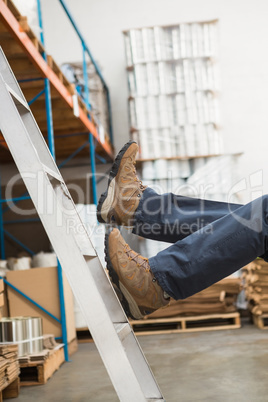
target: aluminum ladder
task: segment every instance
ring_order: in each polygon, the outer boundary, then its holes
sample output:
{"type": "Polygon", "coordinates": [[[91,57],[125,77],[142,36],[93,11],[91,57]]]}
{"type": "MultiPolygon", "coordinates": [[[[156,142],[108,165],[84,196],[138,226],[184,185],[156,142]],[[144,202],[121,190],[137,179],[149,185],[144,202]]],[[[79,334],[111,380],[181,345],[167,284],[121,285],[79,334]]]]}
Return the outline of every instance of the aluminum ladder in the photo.
{"type": "Polygon", "coordinates": [[[51,154],[8,62],[0,47],[0,128],[41,220],[82,311],[95,343],[120,400],[126,402],[157,401],[165,401],[144,355],[105,271],[96,253],[89,236],[76,210],[75,205],[51,154]]]}

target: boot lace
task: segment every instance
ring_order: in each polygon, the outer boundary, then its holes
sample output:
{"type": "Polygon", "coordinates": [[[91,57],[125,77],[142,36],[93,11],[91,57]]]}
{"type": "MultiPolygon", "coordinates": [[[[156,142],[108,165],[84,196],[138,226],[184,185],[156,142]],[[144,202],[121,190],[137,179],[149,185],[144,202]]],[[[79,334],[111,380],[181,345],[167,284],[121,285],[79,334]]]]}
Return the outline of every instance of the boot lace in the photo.
{"type": "Polygon", "coordinates": [[[135,177],[134,181],[139,183],[140,189],[143,190],[147,187],[143,185],[142,181],[138,178],[136,168],[136,160],[135,160],[132,162],[133,166],[132,172],[135,176],[135,177]]]}
{"type": "Polygon", "coordinates": [[[146,273],[150,271],[148,258],[146,258],[137,253],[131,249],[129,245],[126,243],[123,250],[126,254],[127,255],[129,260],[132,261],[132,260],[136,262],[137,266],[142,268],[144,269],[146,273]],[[130,254],[133,253],[134,255],[134,256],[130,254]],[[142,262],[139,261],[142,260],[142,262]]]}

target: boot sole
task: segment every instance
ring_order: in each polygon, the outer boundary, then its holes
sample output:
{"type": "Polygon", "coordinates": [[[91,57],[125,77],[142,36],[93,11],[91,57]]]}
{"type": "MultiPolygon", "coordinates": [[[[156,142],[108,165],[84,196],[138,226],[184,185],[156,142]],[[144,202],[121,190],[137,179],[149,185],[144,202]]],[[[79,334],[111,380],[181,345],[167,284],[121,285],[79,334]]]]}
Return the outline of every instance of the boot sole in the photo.
{"type": "Polygon", "coordinates": [[[98,203],[97,208],[97,218],[100,223],[107,223],[107,216],[109,211],[109,207],[107,206],[111,205],[111,200],[113,199],[114,195],[115,183],[111,181],[116,177],[116,176],[118,172],[121,161],[125,153],[130,146],[131,145],[136,142],[132,140],[125,144],[125,145],[120,151],[116,157],[109,174],[108,184],[107,189],[101,196],[98,203]],[[102,212],[105,217],[104,219],[102,216],[102,212]]]}
{"type": "Polygon", "coordinates": [[[124,286],[120,281],[118,276],[114,268],[113,267],[109,254],[109,234],[105,234],[105,260],[107,264],[107,268],[112,282],[120,293],[120,297],[119,298],[123,308],[128,318],[129,317],[130,317],[135,320],[142,318],[143,318],[143,316],[140,311],[137,305],[132,297],[124,286]],[[132,312],[132,311],[134,311],[135,317],[132,312]]]}

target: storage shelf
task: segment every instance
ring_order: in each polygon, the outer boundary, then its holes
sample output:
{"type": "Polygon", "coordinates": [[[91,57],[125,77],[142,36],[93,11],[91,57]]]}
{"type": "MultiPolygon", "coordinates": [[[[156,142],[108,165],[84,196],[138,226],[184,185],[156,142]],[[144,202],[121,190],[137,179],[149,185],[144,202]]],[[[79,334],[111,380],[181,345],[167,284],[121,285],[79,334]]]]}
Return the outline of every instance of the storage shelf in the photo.
{"type": "Polygon", "coordinates": [[[201,124],[204,126],[209,125],[213,125],[218,131],[221,127],[220,125],[216,123],[211,121],[212,122],[202,123],[188,123],[175,126],[159,126],[152,128],[153,127],[146,128],[142,128],[130,127],[130,133],[140,132],[141,131],[145,131],[160,130],[178,128],[176,127],[184,128],[187,126],[195,126],[199,124],[201,124]]]}
{"type": "MultiPolygon", "coordinates": [[[[156,27],[159,28],[176,28],[178,25],[178,23],[174,24],[162,25],[157,25],[141,27],[135,27],[130,30],[152,29],[156,27]]],[[[198,24],[205,24],[216,23],[220,20],[216,19],[215,19],[213,20],[195,21],[181,22],[180,25],[185,24],[187,24],[186,25],[195,23],[198,24]]],[[[129,30],[124,30],[121,32],[125,35],[129,34],[129,30]]]]}
{"type": "MultiPolygon", "coordinates": [[[[109,126],[106,133],[92,111],[89,97],[85,95],[85,102],[76,92],[75,86],[68,81],[52,57],[46,54],[43,44],[43,35],[40,36],[41,43],[28,25],[26,17],[22,16],[11,0],[0,0],[0,44],[6,57],[27,101],[52,154],[55,159],[64,159],[60,166],[67,163],[76,156],[88,158],[88,165],[91,164],[93,201],[96,205],[97,193],[97,183],[95,171],[95,157],[99,158],[103,163],[113,160],[112,131],[109,90],[95,61],[70,13],[62,0],[60,1],[70,22],[81,42],[81,55],[84,61],[89,57],[102,84],[101,88],[105,96],[109,118],[109,126]]],[[[66,323],[64,308],[64,299],[62,271],[59,265],[57,270],[58,280],[58,288],[60,300],[60,320],[52,316],[62,327],[61,335],[64,346],[64,358],[68,361],[68,343],[66,323]]],[[[3,203],[7,201],[2,199],[0,190],[0,244],[1,258],[6,260],[5,241],[5,235],[17,245],[31,254],[35,253],[15,236],[4,229],[3,213],[9,208],[2,209],[3,203]]],[[[14,162],[4,138],[0,131],[0,164],[14,162]]],[[[37,3],[40,30],[43,34],[40,2],[37,3]]],[[[23,190],[22,196],[12,199],[16,202],[20,200],[29,198],[23,190]]],[[[89,89],[85,78],[88,78],[87,71],[83,69],[85,90],[89,89]]],[[[28,302],[33,303],[49,314],[44,308],[28,298],[28,302]]],[[[20,294],[27,298],[24,293],[17,289],[20,294]]],[[[12,219],[12,223],[17,223],[16,219],[12,219]]]]}
{"type": "MultiPolygon", "coordinates": [[[[113,156],[113,149],[108,134],[105,135],[105,140],[102,144],[99,137],[98,126],[92,113],[89,118],[87,108],[83,100],[79,97],[78,101],[79,105],[77,118],[73,112],[73,96],[75,92],[74,86],[67,80],[51,56],[47,56],[47,62],[43,57],[44,48],[38,39],[27,24],[27,20],[21,15],[11,0],[0,0],[0,43],[6,56],[28,102],[32,100],[44,87],[44,78],[48,78],[51,86],[51,94],[53,118],[53,125],[55,137],[55,146],[57,158],[66,158],[87,140],[89,131],[93,135],[97,143],[96,152],[108,160],[112,160],[113,156]],[[85,133],[83,135],[72,138],[61,138],[61,134],[66,134],[85,133]]],[[[47,120],[45,104],[45,95],[43,94],[31,105],[31,109],[36,120],[45,138],[47,135],[47,120]]],[[[2,140],[0,143],[0,154],[1,162],[9,162],[13,160],[5,144],[2,140]]],[[[87,148],[81,152],[80,156],[88,155],[88,150],[87,148]]],[[[4,139],[1,135],[0,140],[4,139]]]]}
{"type": "Polygon", "coordinates": [[[182,94],[186,94],[190,92],[209,92],[216,96],[217,94],[218,96],[218,91],[214,89],[210,89],[208,88],[206,89],[194,89],[186,91],[181,91],[166,93],[150,94],[150,93],[145,95],[135,94],[131,94],[128,98],[128,100],[131,100],[139,98],[155,97],[164,96],[169,96],[169,97],[178,95],[182,94]]]}
{"type": "Polygon", "coordinates": [[[171,64],[179,62],[186,60],[195,60],[199,59],[204,60],[208,60],[215,61],[216,59],[216,57],[211,55],[205,55],[201,56],[193,56],[170,59],[160,59],[141,61],[135,61],[135,63],[126,67],[126,70],[129,71],[133,71],[135,66],[136,65],[154,63],[171,63],[171,64]]]}
{"type": "Polygon", "coordinates": [[[236,153],[223,153],[215,154],[203,155],[183,156],[169,157],[149,158],[144,159],[140,158],[136,160],[137,165],[139,165],[143,163],[144,162],[154,161],[159,159],[164,160],[182,160],[182,161],[186,160],[197,159],[206,158],[210,158],[222,156],[239,156],[243,155],[243,152],[238,152],[236,153]]]}

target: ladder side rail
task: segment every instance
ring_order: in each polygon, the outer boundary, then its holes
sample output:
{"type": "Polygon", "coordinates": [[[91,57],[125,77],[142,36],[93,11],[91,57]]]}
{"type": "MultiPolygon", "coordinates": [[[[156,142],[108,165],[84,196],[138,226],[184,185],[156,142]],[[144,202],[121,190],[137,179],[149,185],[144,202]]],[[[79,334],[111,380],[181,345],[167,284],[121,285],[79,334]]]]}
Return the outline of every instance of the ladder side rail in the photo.
{"type": "Polygon", "coordinates": [[[3,81],[14,91],[17,96],[23,100],[25,104],[29,104],[28,103],[17,81],[11,68],[9,68],[9,64],[3,51],[2,47],[0,45],[0,71],[3,78],[3,81]]]}
{"type": "MultiPolygon", "coordinates": [[[[57,226],[54,215],[42,214],[38,204],[40,200],[36,183],[36,175],[29,172],[34,171],[42,175],[43,164],[39,159],[37,150],[32,144],[22,120],[10,94],[7,90],[2,79],[0,85],[1,100],[4,101],[5,109],[1,108],[0,113],[1,129],[19,170],[22,174],[23,179],[44,226],[65,271],[67,278],[71,284],[75,295],[81,307],[96,344],[117,392],[122,401],[130,401],[129,396],[133,395],[133,402],[146,400],[140,385],[120,341],[102,298],[97,287],[93,285],[92,275],[78,245],[71,236],[66,236],[66,226],[57,226]],[[86,285],[82,292],[78,285],[79,282],[86,285]],[[84,306],[98,306],[97,311],[84,306]],[[23,152],[27,148],[27,159],[23,152]],[[109,334],[109,342],[107,342],[107,334],[109,334]],[[60,240],[64,238],[64,245],[60,240]],[[111,341],[114,346],[111,350],[111,341]],[[73,282],[74,277],[78,278],[73,282]]],[[[48,198],[58,202],[55,191],[47,174],[43,172],[43,178],[47,185],[48,198]]],[[[99,261],[98,256],[93,259],[99,261]]],[[[121,313],[125,319],[122,308],[121,313]]],[[[100,268],[103,269],[100,262],[100,268]]]]}
{"type": "MultiPolygon", "coordinates": [[[[113,323],[125,323],[125,330],[128,334],[123,341],[123,345],[126,345],[125,350],[140,385],[145,395],[159,397],[160,391],[156,384],[151,370],[137,340],[123,311],[117,297],[113,297],[115,296],[114,290],[98,258],[98,264],[96,264],[96,259],[84,255],[85,260],[86,260],[91,274],[97,287],[101,289],[102,299],[107,308],[110,312],[110,316],[113,317],[113,323]],[[123,313],[123,317],[118,315],[119,311],[123,313]],[[127,325],[130,328],[126,328],[127,325]]],[[[56,182],[56,189],[58,193],[57,200],[58,205],[62,212],[61,219],[67,220],[63,226],[67,227],[68,221],[72,215],[64,213],[64,211],[71,211],[72,204],[73,202],[70,195],[66,192],[68,191],[67,187],[63,189],[64,185],[56,182]]],[[[79,222],[78,225],[73,226],[79,229],[79,222]]]]}

